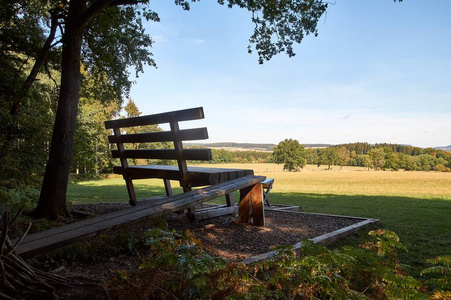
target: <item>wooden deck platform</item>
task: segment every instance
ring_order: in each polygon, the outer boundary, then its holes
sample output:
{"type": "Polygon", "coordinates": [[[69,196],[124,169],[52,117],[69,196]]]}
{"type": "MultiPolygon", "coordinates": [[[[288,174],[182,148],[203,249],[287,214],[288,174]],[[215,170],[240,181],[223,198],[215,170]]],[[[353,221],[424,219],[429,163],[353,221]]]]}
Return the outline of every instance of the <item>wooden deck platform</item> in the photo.
{"type": "Polygon", "coordinates": [[[19,246],[16,248],[16,252],[23,257],[31,257],[61,247],[65,246],[83,239],[95,237],[100,233],[111,230],[119,226],[135,222],[144,218],[151,218],[164,215],[181,210],[230,193],[237,190],[244,190],[263,181],[266,177],[249,175],[222,183],[191,191],[181,194],[152,201],[145,201],[135,206],[66,225],[26,236],[19,246]]]}

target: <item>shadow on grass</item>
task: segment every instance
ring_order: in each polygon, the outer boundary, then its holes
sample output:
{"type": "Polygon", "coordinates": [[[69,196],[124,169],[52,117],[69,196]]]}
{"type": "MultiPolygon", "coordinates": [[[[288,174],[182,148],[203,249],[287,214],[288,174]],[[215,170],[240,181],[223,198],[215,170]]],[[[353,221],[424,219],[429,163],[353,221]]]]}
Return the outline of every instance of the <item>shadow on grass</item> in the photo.
{"type": "MultiPolygon", "coordinates": [[[[427,199],[393,196],[335,195],[327,195],[300,193],[271,193],[270,198],[271,203],[295,205],[301,206],[302,211],[380,219],[380,227],[396,232],[401,237],[401,242],[409,249],[409,253],[401,253],[400,258],[405,260],[409,264],[415,267],[423,267],[426,259],[442,255],[451,254],[451,201],[440,199],[427,199]]],[[[366,236],[366,231],[362,235],[366,236]]]]}

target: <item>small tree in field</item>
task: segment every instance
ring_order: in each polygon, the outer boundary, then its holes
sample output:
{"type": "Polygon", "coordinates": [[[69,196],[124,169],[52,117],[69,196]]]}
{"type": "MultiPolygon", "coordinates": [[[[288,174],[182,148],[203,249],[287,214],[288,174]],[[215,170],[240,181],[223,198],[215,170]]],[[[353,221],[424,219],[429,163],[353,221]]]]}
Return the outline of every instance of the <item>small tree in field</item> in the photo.
{"type": "Polygon", "coordinates": [[[297,140],[290,139],[286,139],[280,142],[274,149],[273,154],[274,162],[278,164],[284,164],[284,170],[293,171],[298,171],[303,168],[306,164],[306,152],[304,146],[299,144],[297,140]]]}

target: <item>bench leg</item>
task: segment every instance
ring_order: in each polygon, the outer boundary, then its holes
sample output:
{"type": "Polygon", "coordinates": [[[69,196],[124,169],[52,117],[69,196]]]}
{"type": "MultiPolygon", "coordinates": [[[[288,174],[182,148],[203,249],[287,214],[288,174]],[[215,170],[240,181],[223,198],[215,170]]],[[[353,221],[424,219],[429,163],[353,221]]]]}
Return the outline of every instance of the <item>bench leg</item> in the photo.
{"type": "Polygon", "coordinates": [[[264,226],[265,224],[264,210],[263,199],[263,190],[261,184],[257,184],[253,186],[245,188],[240,191],[240,198],[239,207],[238,222],[243,223],[249,223],[252,216],[252,220],[253,225],[260,226],[264,226]]]}
{"type": "Polygon", "coordinates": [[[229,194],[227,194],[225,195],[226,199],[227,206],[234,206],[235,202],[234,204],[233,194],[231,193],[229,194]]]}
{"type": "Polygon", "coordinates": [[[264,202],[269,206],[267,207],[271,207],[271,204],[268,199],[269,192],[270,192],[272,188],[272,184],[271,184],[268,186],[263,188],[263,190],[264,202]]]}
{"type": "Polygon", "coordinates": [[[164,179],[163,182],[164,180],[165,191],[167,196],[171,196],[173,195],[170,180],[164,179]]]}
{"type": "Polygon", "coordinates": [[[135,192],[132,180],[124,178],[126,183],[127,190],[129,195],[129,202],[131,206],[135,206],[137,203],[136,193],[135,192]]]}

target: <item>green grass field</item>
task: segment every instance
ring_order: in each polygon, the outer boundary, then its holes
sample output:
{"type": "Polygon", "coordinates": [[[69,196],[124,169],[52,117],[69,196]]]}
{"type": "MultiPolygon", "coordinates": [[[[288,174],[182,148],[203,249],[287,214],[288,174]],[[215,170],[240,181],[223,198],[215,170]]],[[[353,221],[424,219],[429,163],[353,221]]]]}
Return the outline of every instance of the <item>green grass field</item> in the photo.
{"type": "MultiPolygon", "coordinates": [[[[401,259],[414,267],[417,271],[423,267],[425,259],[451,253],[451,173],[427,172],[415,172],[367,171],[362,168],[335,167],[330,171],[325,171],[323,167],[308,166],[301,172],[282,172],[282,166],[273,164],[236,164],[232,165],[213,165],[217,167],[226,167],[254,169],[255,173],[276,179],[269,199],[273,203],[299,205],[303,211],[344,215],[360,217],[376,218],[381,220],[380,227],[395,231],[409,250],[409,253],[401,254],[401,259]]],[[[81,182],[69,185],[68,201],[75,204],[80,203],[127,201],[128,198],[124,182],[120,177],[102,180],[81,182]]],[[[164,191],[161,179],[136,181],[136,186],[138,197],[162,195],[164,191]]],[[[359,244],[366,236],[365,232],[358,238],[349,238],[339,244],[359,244]]]]}

